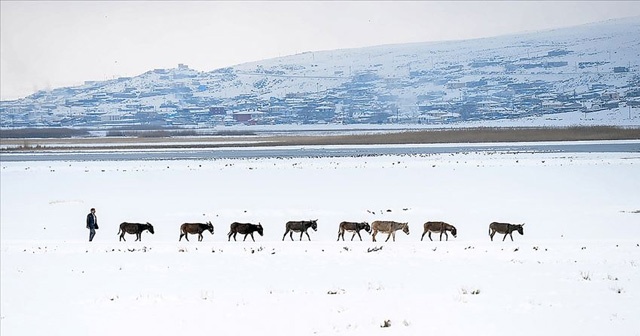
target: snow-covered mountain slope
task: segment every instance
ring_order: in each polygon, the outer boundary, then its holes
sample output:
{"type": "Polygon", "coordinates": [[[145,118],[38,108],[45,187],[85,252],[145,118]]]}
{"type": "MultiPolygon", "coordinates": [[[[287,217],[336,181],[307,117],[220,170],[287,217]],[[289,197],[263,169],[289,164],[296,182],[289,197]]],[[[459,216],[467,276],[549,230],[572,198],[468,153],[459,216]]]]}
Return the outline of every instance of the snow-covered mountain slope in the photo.
{"type": "Polygon", "coordinates": [[[99,82],[87,82],[83,86],[42,91],[20,100],[1,102],[2,126],[13,127],[25,124],[96,125],[140,123],[195,125],[211,125],[240,123],[261,124],[312,123],[442,123],[479,120],[509,119],[570,112],[586,113],[607,110],[626,110],[640,105],[640,77],[638,73],[640,54],[640,17],[635,17],[547,31],[472,40],[375,46],[366,48],[308,52],[203,72],[181,65],[173,69],[154,69],[138,76],[99,82]]]}

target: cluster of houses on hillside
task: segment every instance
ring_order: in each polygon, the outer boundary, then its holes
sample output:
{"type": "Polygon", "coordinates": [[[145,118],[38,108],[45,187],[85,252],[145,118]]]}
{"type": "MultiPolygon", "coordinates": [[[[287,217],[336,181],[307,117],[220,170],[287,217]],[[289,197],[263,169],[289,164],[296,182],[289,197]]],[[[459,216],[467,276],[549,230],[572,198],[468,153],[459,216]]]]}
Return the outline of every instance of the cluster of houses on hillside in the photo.
{"type": "MultiPolygon", "coordinates": [[[[638,106],[640,101],[640,79],[631,75],[628,67],[610,67],[610,73],[633,78],[621,87],[605,82],[587,82],[581,90],[569,89],[543,76],[520,78],[514,74],[536,68],[546,69],[568,67],[565,61],[541,61],[526,59],[516,63],[493,60],[475,60],[467,64],[451,64],[444,67],[424,70],[416,69],[403,78],[387,78],[379,76],[375,69],[356,72],[336,86],[310,92],[291,92],[278,96],[268,94],[268,72],[263,80],[254,80],[253,87],[260,90],[228,97],[213,94],[224,90],[219,87],[226,82],[239,80],[237,73],[232,68],[222,69],[214,73],[218,81],[212,81],[207,75],[190,70],[185,64],[171,70],[157,69],[144,74],[155,79],[142,86],[136,78],[120,78],[103,82],[87,82],[83,86],[42,91],[21,100],[4,102],[0,106],[0,128],[27,127],[118,127],[148,125],[160,127],[205,127],[240,124],[303,124],[336,123],[340,124],[421,123],[447,123],[466,120],[485,120],[579,111],[585,113],[624,106],[638,106]],[[496,66],[502,67],[500,72],[481,71],[496,66]]],[[[585,62],[575,65],[581,68],[599,67],[604,65],[596,62],[585,62]]],[[[549,52],[551,56],[565,52],[561,50],[549,52]]]]}

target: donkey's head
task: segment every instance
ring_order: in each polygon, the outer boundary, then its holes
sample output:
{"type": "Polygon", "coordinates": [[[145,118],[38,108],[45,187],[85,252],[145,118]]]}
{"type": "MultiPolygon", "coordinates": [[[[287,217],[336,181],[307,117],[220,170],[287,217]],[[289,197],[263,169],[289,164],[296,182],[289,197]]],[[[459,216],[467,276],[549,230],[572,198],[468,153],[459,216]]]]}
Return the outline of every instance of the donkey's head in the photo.
{"type": "Polygon", "coordinates": [[[456,227],[451,225],[450,228],[450,230],[454,238],[458,237],[457,236],[457,231],[456,227]]]}
{"type": "Polygon", "coordinates": [[[368,222],[363,222],[359,225],[361,225],[361,228],[365,230],[366,232],[371,233],[371,228],[368,222]]]}
{"type": "Polygon", "coordinates": [[[410,234],[409,229],[408,222],[406,223],[401,223],[403,224],[402,229],[402,231],[408,235],[410,234]]]}

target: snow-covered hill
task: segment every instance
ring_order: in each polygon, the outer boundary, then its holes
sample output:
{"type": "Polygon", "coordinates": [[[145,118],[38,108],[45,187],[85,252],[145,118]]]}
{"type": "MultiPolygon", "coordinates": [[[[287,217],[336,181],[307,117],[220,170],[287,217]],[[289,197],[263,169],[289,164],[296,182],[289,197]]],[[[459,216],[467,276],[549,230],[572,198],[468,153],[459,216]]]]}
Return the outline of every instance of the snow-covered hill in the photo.
{"type": "Polygon", "coordinates": [[[209,72],[200,72],[181,64],[175,69],[154,69],[138,76],[86,83],[82,86],[41,91],[20,100],[1,102],[1,127],[13,127],[41,125],[68,126],[109,126],[137,124],[204,126],[239,124],[374,123],[443,124],[457,122],[528,118],[550,114],[583,114],[600,111],[613,111],[615,115],[629,115],[640,103],[640,78],[638,74],[640,53],[640,16],[550,31],[462,41],[387,45],[365,48],[310,52],[238,65],[209,72]]]}

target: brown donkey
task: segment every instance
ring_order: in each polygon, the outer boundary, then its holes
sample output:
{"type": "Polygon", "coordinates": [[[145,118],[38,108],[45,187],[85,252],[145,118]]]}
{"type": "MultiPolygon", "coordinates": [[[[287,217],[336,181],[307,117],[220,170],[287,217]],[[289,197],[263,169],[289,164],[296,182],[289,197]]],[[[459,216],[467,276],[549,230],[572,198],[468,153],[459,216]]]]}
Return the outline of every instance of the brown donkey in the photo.
{"type": "Polygon", "coordinates": [[[447,231],[450,231],[454,238],[458,237],[457,236],[457,230],[454,226],[444,222],[438,221],[431,221],[424,223],[424,231],[422,235],[421,240],[422,241],[426,233],[432,242],[431,233],[433,232],[440,233],[440,242],[442,239],[442,235],[445,235],[447,242],[448,240],[448,236],[447,231]]]}
{"type": "Polygon", "coordinates": [[[373,221],[371,227],[372,225],[372,238],[373,242],[376,242],[376,236],[378,232],[388,233],[388,236],[385,242],[389,240],[390,237],[393,237],[393,241],[395,241],[395,231],[401,230],[409,236],[409,227],[407,222],[403,223],[391,221],[373,221]]]}

